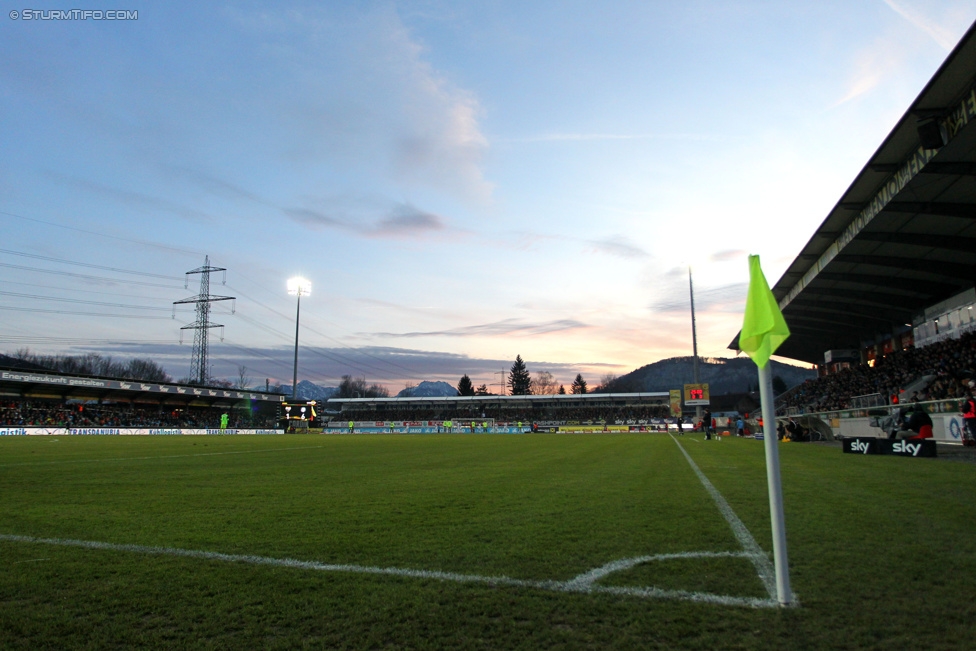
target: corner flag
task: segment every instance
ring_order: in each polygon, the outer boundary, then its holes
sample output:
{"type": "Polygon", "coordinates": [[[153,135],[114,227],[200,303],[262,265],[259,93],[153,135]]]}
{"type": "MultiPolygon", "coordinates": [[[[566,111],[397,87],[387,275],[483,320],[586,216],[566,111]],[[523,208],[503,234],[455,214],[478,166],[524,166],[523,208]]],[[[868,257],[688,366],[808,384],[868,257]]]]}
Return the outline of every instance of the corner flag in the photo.
{"type": "Polygon", "coordinates": [[[784,515],[775,422],[774,393],[772,387],[771,371],[768,365],[769,358],[790,334],[785,320],[762,272],[758,255],[749,255],[750,281],[742,329],[739,336],[739,349],[749,354],[758,367],[761,410],[763,422],[767,477],[770,505],[777,598],[780,604],[786,606],[794,601],[790,587],[784,515]]]}
{"type": "Polygon", "coordinates": [[[739,338],[739,349],[747,353],[760,368],[765,367],[770,357],[775,351],[790,335],[788,327],[761,269],[759,255],[749,255],[750,281],[743,323],[739,338]]]}

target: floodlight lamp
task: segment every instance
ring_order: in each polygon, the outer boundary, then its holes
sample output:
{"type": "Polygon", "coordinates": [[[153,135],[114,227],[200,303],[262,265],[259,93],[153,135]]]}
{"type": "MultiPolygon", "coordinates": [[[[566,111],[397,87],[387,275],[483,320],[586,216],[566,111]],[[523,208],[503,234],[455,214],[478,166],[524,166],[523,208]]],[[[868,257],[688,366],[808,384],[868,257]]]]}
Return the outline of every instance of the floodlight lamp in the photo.
{"type": "Polygon", "coordinates": [[[294,277],[287,280],[287,290],[289,295],[306,296],[310,295],[310,290],[311,284],[309,280],[301,277],[294,277]]]}

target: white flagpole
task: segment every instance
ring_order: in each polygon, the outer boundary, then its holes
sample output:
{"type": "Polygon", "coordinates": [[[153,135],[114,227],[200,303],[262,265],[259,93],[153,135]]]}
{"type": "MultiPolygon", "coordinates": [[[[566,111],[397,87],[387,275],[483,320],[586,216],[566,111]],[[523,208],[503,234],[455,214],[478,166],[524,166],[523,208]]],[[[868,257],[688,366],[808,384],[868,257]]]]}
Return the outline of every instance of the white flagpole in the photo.
{"type": "Polygon", "coordinates": [[[774,562],[778,600],[781,605],[789,605],[792,601],[789,577],[787,550],[778,449],[778,441],[775,423],[775,411],[770,364],[758,368],[761,408],[763,422],[764,442],[773,539],[774,562]]]}

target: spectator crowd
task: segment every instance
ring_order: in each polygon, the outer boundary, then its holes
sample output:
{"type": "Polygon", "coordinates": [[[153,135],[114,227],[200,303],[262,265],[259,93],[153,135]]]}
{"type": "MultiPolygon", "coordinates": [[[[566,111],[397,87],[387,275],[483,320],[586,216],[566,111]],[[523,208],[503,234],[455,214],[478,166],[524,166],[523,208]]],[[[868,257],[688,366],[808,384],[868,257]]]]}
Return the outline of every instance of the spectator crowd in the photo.
{"type": "Polygon", "coordinates": [[[114,428],[155,428],[220,429],[222,414],[228,414],[228,428],[236,429],[253,428],[273,428],[276,424],[275,415],[262,416],[245,411],[205,407],[139,406],[126,403],[71,403],[60,400],[30,399],[5,399],[0,402],[0,427],[114,428]]]}
{"type": "Polygon", "coordinates": [[[872,394],[880,394],[886,404],[964,398],[976,377],[976,333],[969,333],[958,339],[947,340],[919,348],[910,348],[890,353],[875,360],[873,367],[865,364],[850,367],[801,384],[777,398],[777,407],[796,408],[806,412],[819,412],[855,408],[852,398],[872,394]],[[924,379],[928,379],[909,395],[902,395],[903,390],[924,379]]]}
{"type": "Polygon", "coordinates": [[[419,409],[402,408],[396,404],[384,407],[380,404],[374,407],[366,405],[347,406],[339,415],[334,416],[334,420],[375,421],[435,421],[473,419],[492,419],[496,421],[534,423],[577,423],[610,424],[669,417],[669,406],[631,406],[609,407],[565,408],[546,406],[487,406],[479,409],[450,407],[419,409]]]}

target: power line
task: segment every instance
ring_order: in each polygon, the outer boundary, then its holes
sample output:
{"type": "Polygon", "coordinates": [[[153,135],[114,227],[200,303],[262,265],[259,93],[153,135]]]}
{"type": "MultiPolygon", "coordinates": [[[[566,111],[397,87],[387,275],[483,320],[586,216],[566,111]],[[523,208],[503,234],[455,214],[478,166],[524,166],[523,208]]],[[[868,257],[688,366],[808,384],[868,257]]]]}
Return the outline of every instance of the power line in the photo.
{"type": "MultiPolygon", "coordinates": [[[[74,273],[70,272],[18,265],[7,263],[0,263],[0,267],[10,268],[35,272],[66,276],[90,280],[117,282],[122,282],[117,279],[108,277],[74,273]]],[[[174,289],[182,289],[181,286],[168,285],[143,281],[129,280],[125,280],[125,284],[174,289]]]]}
{"type": "Polygon", "coordinates": [[[38,287],[46,289],[61,289],[75,293],[81,293],[113,296],[129,298],[146,298],[146,294],[138,295],[121,294],[114,292],[103,292],[92,290],[81,289],[60,287],[51,285],[32,283],[28,283],[13,281],[5,281],[5,285],[17,285],[31,287],[38,287]]]}
{"type": "MultiPolygon", "coordinates": [[[[412,376],[417,377],[421,375],[413,369],[408,368],[394,362],[382,359],[366,352],[361,349],[355,348],[331,336],[321,332],[307,325],[303,325],[303,329],[320,336],[337,344],[342,347],[357,351],[360,354],[375,360],[380,363],[395,367],[405,371],[412,376]]],[[[271,307],[266,305],[235,288],[228,285],[228,287],[240,295],[252,301],[271,312],[290,321],[291,317],[271,307]]],[[[345,363],[361,371],[364,369],[356,367],[354,362],[346,358],[345,363]]],[[[389,372],[368,364],[366,365],[385,374],[389,372]]],[[[342,356],[335,352],[337,356],[342,357],[342,356]]]]}
{"type": "MultiPolygon", "coordinates": [[[[351,367],[356,370],[364,373],[368,371],[360,366],[361,362],[356,362],[337,353],[327,353],[310,346],[308,346],[302,349],[318,356],[323,357],[337,364],[344,364],[351,367]]],[[[286,341],[291,341],[290,336],[274,329],[244,315],[238,312],[236,316],[241,319],[286,341]]],[[[390,379],[387,375],[387,371],[365,363],[365,366],[379,373],[383,379],[390,379]]]]}
{"type": "Polygon", "coordinates": [[[50,314],[105,317],[112,318],[126,318],[156,320],[171,320],[171,317],[159,316],[137,315],[96,313],[55,310],[38,309],[34,308],[23,308],[8,306],[0,306],[0,310],[50,314]]]}
{"type": "Polygon", "coordinates": [[[75,299],[28,294],[0,291],[0,295],[24,298],[29,298],[37,300],[42,300],[99,306],[114,307],[130,309],[137,309],[157,311],[165,311],[169,312],[171,308],[132,305],[75,299]]]}
{"type": "MultiPolygon", "coordinates": [[[[252,355],[265,358],[275,365],[283,368],[287,371],[291,371],[291,367],[285,362],[271,355],[239,344],[235,344],[225,339],[222,343],[246,352],[252,355]]],[[[322,380],[330,380],[335,378],[318,373],[308,373],[306,370],[305,374],[311,377],[322,380]]],[[[266,373],[266,375],[275,375],[271,373],[266,373]]],[[[256,372],[261,369],[255,369],[256,372]]]]}
{"type": "Polygon", "coordinates": [[[172,344],[172,339],[158,340],[132,340],[79,338],[23,335],[0,335],[0,341],[4,341],[14,343],[53,343],[76,344],[117,344],[121,345],[172,344]]]}
{"type": "Polygon", "coordinates": [[[96,232],[34,218],[24,216],[0,210],[0,214],[24,220],[82,233],[103,237],[109,239],[131,243],[170,251],[174,251],[191,255],[199,255],[199,252],[179,248],[146,241],[125,238],[104,233],[96,232]]]}
{"type": "Polygon", "coordinates": [[[3,249],[0,249],[0,253],[43,260],[65,264],[116,272],[147,277],[159,278],[169,280],[179,280],[178,278],[170,276],[145,272],[124,269],[74,261],[58,258],[3,249]]]}

